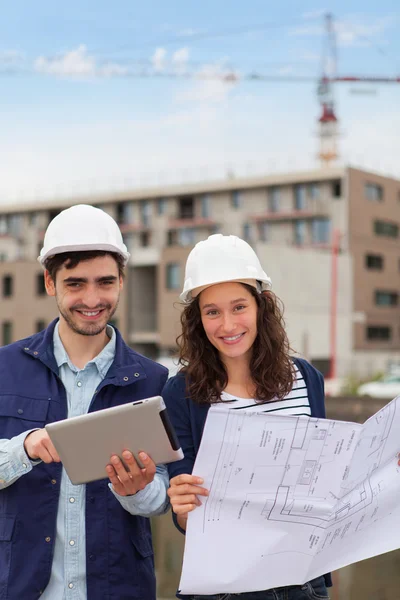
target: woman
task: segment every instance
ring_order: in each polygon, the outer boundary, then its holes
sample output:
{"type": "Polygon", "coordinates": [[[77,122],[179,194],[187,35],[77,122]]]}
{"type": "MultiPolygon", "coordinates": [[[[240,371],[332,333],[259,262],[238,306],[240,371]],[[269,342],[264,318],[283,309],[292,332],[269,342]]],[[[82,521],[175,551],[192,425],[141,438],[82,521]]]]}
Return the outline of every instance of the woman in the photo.
{"type": "MultiPolygon", "coordinates": [[[[201,478],[191,475],[208,411],[224,402],[224,408],[247,409],[264,412],[325,417],[323,382],[322,375],[303,359],[291,359],[279,301],[271,290],[271,281],[263,270],[255,253],[246,242],[236,237],[217,234],[197,244],[188,257],[186,266],[184,290],[180,297],[185,305],[181,315],[182,334],[178,337],[180,372],[165,384],[163,396],[185,455],[183,460],[169,465],[170,483],[169,493],[176,526],[184,533],[188,514],[201,504],[199,497],[208,495],[201,478]]],[[[324,576],[304,585],[238,594],[223,594],[211,596],[177,596],[192,599],[237,598],[241,600],[305,600],[311,598],[328,598],[325,584],[331,585],[330,576],[324,576]]]]}

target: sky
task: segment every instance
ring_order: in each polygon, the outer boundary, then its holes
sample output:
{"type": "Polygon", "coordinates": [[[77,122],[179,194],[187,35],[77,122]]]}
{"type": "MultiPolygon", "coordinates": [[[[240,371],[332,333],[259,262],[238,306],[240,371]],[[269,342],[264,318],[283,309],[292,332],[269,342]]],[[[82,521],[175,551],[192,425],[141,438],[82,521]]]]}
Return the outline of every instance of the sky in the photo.
{"type": "MultiPolygon", "coordinates": [[[[326,47],[325,14],[332,13],[336,43],[336,71],[338,75],[400,77],[400,6],[397,0],[356,0],[319,3],[315,0],[273,2],[269,0],[204,0],[200,3],[177,0],[155,0],[71,1],[61,4],[48,0],[37,2],[14,0],[10,3],[0,2],[0,205],[87,194],[220,178],[230,175],[247,176],[318,167],[318,121],[321,111],[317,95],[318,79],[324,69],[332,72],[333,64],[326,47]],[[235,81],[224,81],[225,75],[234,73],[235,81]],[[252,74],[267,76],[267,80],[251,78],[252,74]]],[[[339,126],[339,164],[350,164],[400,178],[400,84],[336,84],[333,90],[339,126]]]]}

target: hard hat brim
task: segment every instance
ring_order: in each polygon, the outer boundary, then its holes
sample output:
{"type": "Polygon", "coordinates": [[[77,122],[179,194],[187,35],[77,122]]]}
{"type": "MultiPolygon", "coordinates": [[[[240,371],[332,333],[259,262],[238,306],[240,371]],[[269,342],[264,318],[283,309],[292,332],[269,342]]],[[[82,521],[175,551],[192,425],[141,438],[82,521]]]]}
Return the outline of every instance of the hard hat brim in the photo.
{"type": "Polygon", "coordinates": [[[122,256],[124,260],[124,267],[128,262],[130,257],[130,253],[128,251],[124,252],[120,249],[113,245],[109,244],[82,244],[78,245],[76,244],[74,245],[67,245],[55,247],[50,250],[42,255],[42,253],[37,259],[43,267],[46,260],[51,256],[59,254],[68,252],[85,251],[97,251],[95,250],[110,252],[122,256]]]}

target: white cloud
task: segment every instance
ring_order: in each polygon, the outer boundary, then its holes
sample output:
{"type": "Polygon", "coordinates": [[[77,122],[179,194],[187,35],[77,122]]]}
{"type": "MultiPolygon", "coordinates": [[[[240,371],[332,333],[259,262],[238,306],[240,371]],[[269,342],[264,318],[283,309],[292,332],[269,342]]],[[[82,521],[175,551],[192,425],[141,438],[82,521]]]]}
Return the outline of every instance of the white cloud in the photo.
{"type": "Polygon", "coordinates": [[[156,71],[161,71],[164,69],[167,52],[165,48],[160,47],[155,50],[155,51],[151,59],[152,64],[156,71]]]}
{"type": "Polygon", "coordinates": [[[82,77],[87,77],[94,76],[96,71],[96,64],[94,58],[88,55],[86,46],[82,44],[76,49],[68,52],[61,56],[50,58],[43,56],[38,57],[35,62],[34,65],[35,70],[41,73],[63,77],[77,76],[82,77]]]}
{"type": "Polygon", "coordinates": [[[202,31],[191,28],[187,28],[180,31],[178,35],[181,37],[192,37],[201,33],[201,32],[202,31]]]}
{"type": "Polygon", "coordinates": [[[225,100],[234,86],[238,78],[237,74],[228,72],[218,64],[205,65],[194,74],[194,83],[175,97],[178,102],[192,102],[214,104],[220,104],[225,100]]]}
{"type": "Polygon", "coordinates": [[[181,65],[187,63],[189,56],[189,50],[186,46],[182,48],[175,51],[172,57],[172,62],[176,64],[181,65]]]}
{"type": "Polygon", "coordinates": [[[0,51],[0,67],[4,67],[15,66],[19,64],[23,61],[25,57],[23,53],[17,50],[10,49],[8,50],[0,51]]]}
{"type": "Polygon", "coordinates": [[[86,78],[121,76],[128,72],[127,68],[116,63],[107,63],[103,65],[98,65],[96,59],[88,53],[86,46],[82,44],[77,48],[57,57],[51,58],[43,56],[38,57],[34,63],[34,70],[37,72],[62,78],[86,78]]]}

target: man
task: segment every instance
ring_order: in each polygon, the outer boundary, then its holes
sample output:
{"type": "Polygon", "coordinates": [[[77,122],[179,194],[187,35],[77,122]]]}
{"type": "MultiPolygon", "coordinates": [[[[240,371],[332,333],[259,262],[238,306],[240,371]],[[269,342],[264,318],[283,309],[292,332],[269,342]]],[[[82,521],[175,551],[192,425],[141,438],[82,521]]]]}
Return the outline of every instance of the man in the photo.
{"type": "Polygon", "coordinates": [[[167,495],[168,479],[165,467],[156,467],[153,461],[143,453],[140,457],[146,468],[140,469],[131,453],[126,451],[122,454],[129,472],[117,456],[110,457],[110,464],[104,465],[105,479],[78,486],[72,485],[60,463],[60,459],[44,427],[47,423],[160,394],[168,374],[165,368],[136,353],[125,344],[117,330],[108,324],[116,310],[123,285],[123,272],[129,256],[118,226],[112,218],[102,210],[86,205],[78,205],[61,212],[48,226],[39,260],[43,264],[46,292],[55,298],[60,316],[45,331],[0,349],[0,598],[11,600],[121,600],[155,600],[155,580],[150,528],[147,517],[165,512],[168,507],[167,495]]]}

